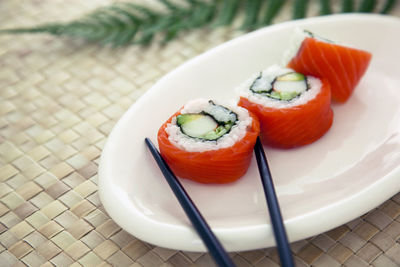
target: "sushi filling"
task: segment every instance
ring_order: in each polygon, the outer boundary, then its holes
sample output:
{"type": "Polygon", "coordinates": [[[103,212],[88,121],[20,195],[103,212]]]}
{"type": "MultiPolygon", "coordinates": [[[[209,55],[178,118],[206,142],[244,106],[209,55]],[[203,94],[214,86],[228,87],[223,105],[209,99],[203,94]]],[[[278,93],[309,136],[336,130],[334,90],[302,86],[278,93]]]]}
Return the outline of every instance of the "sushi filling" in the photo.
{"type": "Polygon", "coordinates": [[[295,72],[291,72],[283,74],[277,77],[271,82],[267,79],[263,79],[262,71],[254,81],[250,87],[250,89],[253,93],[262,95],[273,99],[280,100],[289,101],[297,97],[309,89],[309,87],[306,76],[300,73],[295,72]]]}
{"type": "Polygon", "coordinates": [[[237,114],[226,108],[220,105],[216,105],[213,101],[209,101],[209,105],[204,108],[204,110],[198,113],[189,113],[178,115],[176,119],[176,124],[181,128],[182,133],[192,138],[195,138],[203,140],[216,140],[220,138],[231,130],[232,126],[236,123],[237,119],[237,114]]]}
{"type": "Polygon", "coordinates": [[[259,73],[255,74],[236,88],[239,96],[247,99],[251,102],[259,104],[266,107],[277,108],[281,109],[290,108],[295,106],[302,105],[313,99],[319,94],[322,83],[318,78],[311,76],[305,76],[301,73],[297,73],[292,69],[288,68],[284,68],[278,65],[273,65],[259,73]]]}
{"type": "Polygon", "coordinates": [[[169,140],[173,145],[183,150],[190,152],[202,152],[222,149],[234,146],[238,142],[245,136],[248,130],[252,125],[252,118],[247,110],[234,104],[220,105],[206,99],[197,99],[189,102],[182,108],[179,115],[172,118],[170,123],[168,123],[165,129],[169,140]]]}

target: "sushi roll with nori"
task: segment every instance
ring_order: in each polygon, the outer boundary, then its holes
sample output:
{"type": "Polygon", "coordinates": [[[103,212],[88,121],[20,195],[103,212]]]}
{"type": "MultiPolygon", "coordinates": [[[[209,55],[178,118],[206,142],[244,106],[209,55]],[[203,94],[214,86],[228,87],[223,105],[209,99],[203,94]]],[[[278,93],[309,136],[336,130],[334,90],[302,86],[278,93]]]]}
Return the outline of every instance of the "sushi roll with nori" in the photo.
{"type": "Polygon", "coordinates": [[[180,177],[189,179],[203,183],[226,183],[234,181],[244,175],[248,168],[251,160],[253,148],[260,130],[258,119],[245,109],[237,106],[224,106],[212,101],[204,99],[197,99],[189,102],[162,125],[158,132],[158,143],[161,154],[175,174],[180,177]]]}
{"type": "Polygon", "coordinates": [[[311,76],[307,76],[294,70],[274,65],[255,75],[239,86],[238,90],[240,98],[238,104],[256,115],[260,121],[261,133],[261,138],[264,144],[276,147],[285,148],[290,148],[305,145],[314,142],[327,132],[331,126],[333,121],[333,112],[330,106],[331,96],[329,83],[324,79],[319,79],[311,76]]]}
{"type": "Polygon", "coordinates": [[[329,81],[331,88],[332,99],[339,102],[346,102],[353,92],[355,88],[366,71],[369,65],[372,56],[369,52],[335,43],[329,40],[319,37],[308,31],[298,29],[294,37],[295,49],[287,52],[285,57],[288,67],[305,74],[325,78],[329,81]]]}

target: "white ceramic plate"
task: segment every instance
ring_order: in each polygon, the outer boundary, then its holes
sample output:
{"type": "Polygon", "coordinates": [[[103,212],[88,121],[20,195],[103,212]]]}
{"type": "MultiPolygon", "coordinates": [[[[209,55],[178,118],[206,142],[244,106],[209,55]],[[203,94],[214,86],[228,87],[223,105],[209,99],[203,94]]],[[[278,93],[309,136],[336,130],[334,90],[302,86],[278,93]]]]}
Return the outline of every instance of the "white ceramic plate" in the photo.
{"type": "MultiPolygon", "coordinates": [[[[280,61],[283,51],[289,47],[288,41],[295,27],[306,28],[330,39],[353,45],[372,52],[373,59],[369,69],[350,100],[342,105],[334,105],[334,123],[329,132],[315,143],[298,149],[284,150],[265,148],[269,161],[289,238],[292,242],[323,232],[347,222],[369,211],[400,191],[400,70],[398,66],[400,59],[400,19],[375,15],[335,15],[289,22],[265,28],[243,36],[219,46],[191,60],[167,75],[157,83],[130,108],[117,124],[109,137],[101,158],[99,174],[99,188],[101,200],[110,216],[124,229],[138,238],[159,246],[188,251],[205,251],[202,242],[196,234],[144,144],[144,138],[149,137],[156,143],[157,130],[165,120],[189,100],[200,97],[221,100],[233,98],[233,88],[253,73],[280,61]]],[[[274,238],[256,164],[254,159],[249,170],[239,181],[226,185],[204,185],[181,179],[184,186],[228,251],[250,250],[274,245],[274,238]]]]}

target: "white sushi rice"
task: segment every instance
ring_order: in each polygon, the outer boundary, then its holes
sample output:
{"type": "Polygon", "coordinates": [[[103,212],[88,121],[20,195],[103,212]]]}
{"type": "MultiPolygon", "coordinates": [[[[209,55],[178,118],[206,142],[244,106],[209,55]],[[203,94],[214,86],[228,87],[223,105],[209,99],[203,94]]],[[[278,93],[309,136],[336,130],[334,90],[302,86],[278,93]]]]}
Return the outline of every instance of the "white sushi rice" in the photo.
{"type": "Polygon", "coordinates": [[[288,48],[283,54],[282,61],[282,66],[286,66],[290,61],[297,53],[304,39],[309,36],[304,30],[298,27],[296,27],[294,31],[294,33],[291,38],[289,50],[288,48]]]}
{"type": "MultiPolygon", "coordinates": [[[[310,37],[310,36],[305,30],[298,27],[296,27],[290,41],[290,47],[283,53],[282,62],[281,61],[282,66],[286,66],[290,61],[297,53],[301,46],[301,45],[305,38],[310,37]]],[[[344,46],[352,48],[357,48],[352,45],[334,40],[329,40],[331,41],[336,45],[344,46]]],[[[315,35],[311,38],[315,38],[320,41],[326,42],[326,39],[322,38],[317,35],[315,35]]]]}
{"type": "MultiPolygon", "coordinates": [[[[307,79],[310,89],[304,92],[299,96],[289,101],[284,101],[275,99],[251,92],[250,88],[254,81],[258,76],[259,78],[260,73],[255,73],[247,80],[240,85],[236,90],[240,96],[246,98],[251,102],[267,107],[283,109],[301,105],[305,104],[309,101],[315,98],[319,93],[322,85],[321,80],[312,76],[307,76],[307,79]]],[[[287,68],[280,67],[279,65],[273,65],[262,72],[262,79],[264,79],[270,83],[278,76],[283,75],[287,73],[294,72],[294,70],[287,68]]]]}
{"type": "MultiPolygon", "coordinates": [[[[246,109],[230,104],[221,104],[225,107],[236,113],[238,117],[237,122],[232,127],[229,133],[214,141],[206,141],[188,137],[187,135],[183,134],[180,128],[176,123],[176,116],[172,119],[171,123],[167,124],[166,131],[170,142],[177,147],[188,152],[201,152],[221,149],[231,147],[245,136],[248,128],[251,127],[252,119],[246,109]]],[[[185,105],[181,111],[181,114],[192,113],[199,113],[210,108],[209,100],[205,99],[197,99],[189,102],[185,105]]],[[[222,114],[216,115],[222,118],[227,114],[222,114]]]]}

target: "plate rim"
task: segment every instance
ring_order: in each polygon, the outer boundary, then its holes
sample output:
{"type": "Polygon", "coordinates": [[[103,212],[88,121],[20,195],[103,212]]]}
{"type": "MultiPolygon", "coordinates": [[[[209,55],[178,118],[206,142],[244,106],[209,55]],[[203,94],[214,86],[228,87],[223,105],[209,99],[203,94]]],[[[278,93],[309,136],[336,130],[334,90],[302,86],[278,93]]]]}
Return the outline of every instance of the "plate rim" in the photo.
{"type": "MultiPolygon", "coordinates": [[[[242,39],[275,30],[302,22],[308,22],[329,21],[333,19],[349,18],[357,20],[374,19],[400,24],[400,19],[396,17],[376,14],[333,14],[335,15],[322,16],[289,21],[269,26],[243,35],[223,43],[189,60],[166,74],[142,95],[123,115],[115,125],[108,138],[101,155],[98,173],[98,187],[100,199],[105,209],[111,218],[125,230],[136,237],[146,242],[162,247],[178,250],[201,252],[206,252],[205,246],[191,227],[179,225],[160,223],[144,215],[138,210],[134,208],[135,214],[140,221],[133,221],[123,215],[123,207],[117,210],[113,204],[116,200],[124,206],[130,202],[119,189],[114,187],[106,177],[110,177],[110,169],[107,163],[112,150],[112,144],[115,136],[128,119],[128,114],[132,113],[153,94],[161,89],[160,84],[171,75],[197,62],[201,58],[229,46],[233,42],[238,42],[242,39]],[[149,230],[137,231],[131,231],[149,223],[158,224],[158,228],[149,230]],[[165,230],[176,231],[180,238],[172,239],[165,237],[165,230]]],[[[400,177],[400,165],[391,172],[357,193],[334,203],[291,219],[284,220],[290,242],[294,242],[329,230],[358,217],[381,204],[400,191],[400,182],[398,187],[393,186],[393,181],[400,177]],[[358,202],[362,203],[357,212],[338,208],[350,202],[358,202]],[[322,225],[319,220],[315,220],[316,217],[321,218],[323,214],[333,213],[342,219],[336,220],[325,220],[322,225]],[[362,197],[367,195],[371,197],[362,197]]],[[[240,251],[264,248],[274,244],[274,239],[272,235],[272,227],[268,224],[260,226],[246,226],[238,228],[212,227],[213,231],[221,240],[228,251],[240,251]],[[258,241],[253,243],[240,242],[240,237],[248,239],[256,238],[261,231],[267,231],[271,237],[272,244],[258,241]],[[232,239],[231,234],[237,237],[232,239]]]]}

